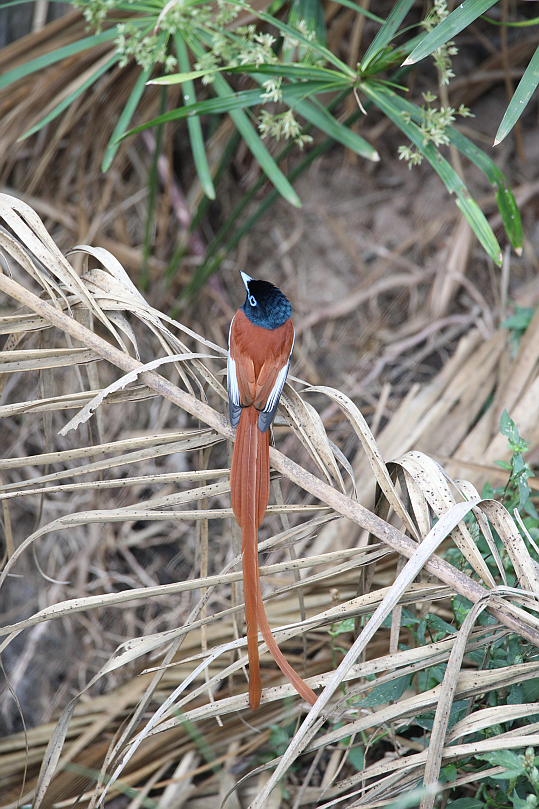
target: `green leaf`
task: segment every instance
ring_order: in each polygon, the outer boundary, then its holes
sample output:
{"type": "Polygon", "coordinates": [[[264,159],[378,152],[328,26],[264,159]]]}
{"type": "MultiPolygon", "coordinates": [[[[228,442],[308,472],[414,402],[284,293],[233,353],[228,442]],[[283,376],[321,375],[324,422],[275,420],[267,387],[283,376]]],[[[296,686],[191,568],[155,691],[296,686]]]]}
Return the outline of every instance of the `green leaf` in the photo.
{"type": "MultiPolygon", "coordinates": [[[[315,34],[316,42],[324,46],[326,45],[326,28],[324,16],[324,11],[319,0],[293,0],[290,9],[287,23],[293,27],[297,27],[304,22],[307,30],[315,34]]],[[[294,50],[290,47],[289,50],[294,50]]]]}
{"type": "MultiPolygon", "coordinates": [[[[211,199],[215,199],[215,190],[207,158],[201,122],[199,117],[188,116],[187,122],[192,152],[198,176],[205,194],[211,199]]],[[[185,42],[180,33],[176,33],[174,38],[180,69],[186,71],[189,67],[189,59],[185,42]]],[[[185,107],[192,107],[196,102],[196,96],[193,81],[188,79],[184,83],[182,90],[185,107]]]]}
{"type": "Polygon", "coordinates": [[[201,102],[197,102],[188,107],[184,106],[174,109],[136,127],[125,133],[120,140],[149,128],[169,122],[183,119],[189,116],[208,114],[228,114],[231,110],[247,108],[261,103],[261,90],[255,89],[234,93],[230,96],[211,98],[201,102]]]}
{"type": "Polygon", "coordinates": [[[115,52],[114,55],[105,61],[102,61],[93,74],[80,85],[61,102],[44,118],[21,136],[18,140],[22,141],[41,129],[47,124],[59,115],[79,96],[87,89],[102,75],[118,62],[120,57],[115,52]]]}
{"type": "Polygon", "coordinates": [[[278,76],[298,81],[315,80],[333,84],[336,86],[352,86],[352,83],[355,78],[341,72],[322,67],[302,64],[282,62],[275,62],[277,63],[259,65],[255,64],[247,64],[239,66],[226,68],[228,72],[242,74],[247,73],[251,75],[256,79],[257,75],[262,75],[274,77],[278,76]]]}
{"type": "Polygon", "coordinates": [[[331,628],[328,633],[333,637],[335,637],[341,634],[346,633],[353,632],[355,628],[355,618],[347,618],[340,622],[335,629],[331,628]]]}
{"type": "MultiPolygon", "coordinates": [[[[311,41],[297,30],[278,19],[264,12],[258,12],[258,17],[262,20],[275,27],[284,35],[296,40],[317,53],[327,61],[335,66],[344,74],[354,79],[357,78],[357,73],[345,63],[333,54],[330,50],[318,43],[311,41]]],[[[238,6],[246,8],[252,13],[253,9],[241,3],[237,3],[238,6]]]]}
{"type": "Polygon", "coordinates": [[[413,64],[428,56],[447,42],[451,40],[460,32],[487,10],[495,4],[496,0],[466,0],[435,27],[413,51],[403,64],[403,66],[413,64]]]}
{"type": "Polygon", "coordinates": [[[492,766],[503,766],[507,771],[498,775],[500,776],[490,776],[492,777],[505,779],[517,777],[525,773],[525,769],[524,765],[517,754],[509,750],[498,750],[483,754],[476,754],[474,758],[488,762],[492,766]]]}
{"type": "Polygon", "coordinates": [[[381,29],[380,29],[367,50],[361,62],[360,69],[363,72],[379,52],[383,51],[395,35],[402,21],[413,4],[414,0],[398,0],[381,29]]]}
{"type": "MultiPolygon", "coordinates": [[[[219,114],[230,113],[234,110],[239,110],[263,103],[262,91],[258,89],[236,92],[232,92],[228,95],[213,98],[187,106],[177,108],[153,119],[130,130],[123,135],[122,139],[130,136],[146,129],[172,121],[179,120],[196,115],[209,114],[219,114]]],[[[330,90],[332,85],[324,85],[319,82],[306,82],[301,84],[287,85],[283,89],[283,96],[289,104],[298,104],[307,95],[330,90]]]]}
{"type": "MultiPolygon", "coordinates": [[[[538,678],[534,678],[519,684],[522,691],[523,698],[523,702],[531,703],[535,702],[539,703],[539,680],[538,678]]],[[[538,704],[537,708],[539,713],[539,704],[538,704]]]]}
{"type": "Polygon", "coordinates": [[[521,799],[517,794],[514,789],[510,799],[513,805],[513,809],[531,809],[531,805],[525,799],[521,799]]]}
{"type": "MultiPolygon", "coordinates": [[[[374,147],[348,127],[340,123],[329,113],[325,107],[314,100],[313,102],[305,101],[299,102],[295,108],[300,115],[327,135],[345,146],[354,152],[372,161],[376,162],[380,160],[379,156],[374,147]]],[[[283,100],[287,100],[286,92],[283,92],[283,100]]]]}
{"type": "Polygon", "coordinates": [[[501,251],[495,236],[484,215],[477,204],[471,197],[465,185],[459,176],[449,163],[431,143],[424,143],[424,138],[417,125],[403,114],[399,105],[402,100],[392,92],[368,82],[363,82],[360,87],[384,113],[398,126],[424,156],[439,175],[450,193],[455,193],[457,197],[457,205],[463,213],[488,255],[500,266],[502,258],[501,251]]]}
{"type": "MultiPolygon", "coordinates": [[[[453,127],[449,126],[445,130],[450,142],[454,146],[481,170],[496,189],[496,198],[506,232],[511,243],[516,252],[520,254],[523,242],[523,233],[521,217],[515,200],[505,176],[490,158],[469,139],[453,127]]],[[[417,123],[421,123],[422,117],[421,109],[406,99],[396,95],[393,99],[396,107],[407,114],[417,123]]]]}
{"type": "Polygon", "coordinates": [[[152,70],[152,67],[142,71],[120,116],[106,149],[101,168],[104,173],[108,170],[119,147],[119,142],[121,137],[124,133],[138,104],[152,70]]]}
{"type": "MultiPolygon", "coordinates": [[[[465,716],[468,705],[467,700],[461,700],[454,703],[453,704],[450,710],[448,722],[448,728],[452,727],[457,722],[465,716]]],[[[432,730],[435,715],[434,712],[430,712],[430,713],[414,717],[413,722],[423,729],[432,730]]],[[[442,678],[437,681],[441,682],[442,678]]]]}
{"type": "Polygon", "coordinates": [[[525,331],[529,326],[536,309],[529,307],[521,307],[517,305],[515,307],[516,310],[514,314],[501,323],[499,327],[520,331],[525,331]]]}
{"type": "Polygon", "coordinates": [[[522,704],[524,700],[523,699],[522,689],[517,683],[510,688],[509,693],[507,697],[507,704],[510,705],[522,704]]]}
{"type": "Polygon", "coordinates": [[[189,82],[207,75],[227,70],[226,66],[209,69],[184,72],[162,76],[151,80],[148,83],[152,85],[171,85],[180,84],[184,82],[189,82]]]}
{"type": "Polygon", "coordinates": [[[506,409],[504,409],[501,416],[500,421],[500,430],[502,434],[509,438],[512,442],[518,443],[520,438],[518,431],[514,422],[509,416],[506,409]]]}
{"type": "Polygon", "coordinates": [[[354,708],[361,707],[375,707],[399,699],[406,690],[411,684],[413,675],[407,675],[378,686],[375,686],[369,694],[361,700],[354,702],[354,708]]]}
{"type": "MultiPolygon", "coordinates": [[[[280,170],[276,162],[265,147],[260,138],[253,128],[246,114],[242,109],[235,108],[227,110],[246,144],[259,164],[262,170],[282,196],[291,204],[296,207],[301,207],[301,202],[297,194],[288,180],[280,170]]],[[[216,74],[213,85],[216,93],[223,99],[227,101],[232,101],[235,95],[223,76],[216,74]]],[[[199,59],[202,55],[204,50],[200,44],[190,38],[188,44],[191,50],[199,59]]]]}
{"type": "Polygon", "coordinates": [[[508,182],[504,175],[491,159],[465,136],[453,127],[448,127],[447,132],[450,142],[476,165],[487,177],[493,186],[497,188],[496,199],[505,230],[513,248],[520,255],[523,243],[523,231],[522,222],[516,201],[509,186],[508,182]]]}
{"type": "Polygon", "coordinates": [[[350,0],[335,0],[338,4],[351,9],[373,21],[383,25],[384,20],[373,13],[369,11],[355,3],[350,0]]]}
{"type": "Polygon", "coordinates": [[[456,628],[444,620],[439,616],[429,613],[427,617],[427,626],[430,631],[436,630],[444,636],[448,634],[453,634],[457,632],[456,628]]]}
{"type": "Polygon", "coordinates": [[[25,76],[38,71],[67,57],[77,54],[102,43],[117,38],[118,34],[116,27],[115,27],[96,35],[81,39],[71,44],[40,56],[4,74],[0,79],[0,89],[7,86],[12,83],[25,76]]]}
{"type": "Polygon", "coordinates": [[[498,145],[507,135],[512,129],[522,114],[539,83],[539,46],[535,52],[526,69],[510,102],[497,132],[494,142],[494,146],[498,145]]]}
{"type": "Polygon", "coordinates": [[[350,748],[347,755],[347,760],[354,768],[358,772],[363,771],[364,767],[364,748],[360,746],[350,748]]]}
{"type": "Polygon", "coordinates": [[[456,780],[458,773],[458,767],[454,764],[449,764],[441,769],[445,777],[446,781],[452,781],[456,780]]]}
{"type": "Polygon", "coordinates": [[[310,65],[277,62],[272,64],[246,64],[239,66],[227,66],[197,71],[184,72],[160,77],[152,80],[148,83],[158,85],[171,85],[178,84],[220,72],[243,74],[253,74],[256,79],[257,75],[274,77],[278,76],[300,81],[311,80],[322,81],[344,86],[351,85],[351,77],[340,72],[310,65]]]}

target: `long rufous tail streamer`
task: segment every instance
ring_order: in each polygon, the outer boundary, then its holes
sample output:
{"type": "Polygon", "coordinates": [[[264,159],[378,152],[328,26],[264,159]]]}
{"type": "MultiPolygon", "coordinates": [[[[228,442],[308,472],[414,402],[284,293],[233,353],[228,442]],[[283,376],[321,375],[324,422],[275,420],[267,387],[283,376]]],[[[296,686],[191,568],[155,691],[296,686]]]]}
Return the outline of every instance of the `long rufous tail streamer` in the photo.
{"type": "Polygon", "coordinates": [[[231,489],[232,507],[242,533],[242,555],[249,665],[249,703],[252,710],[256,710],[260,704],[261,687],[258,647],[258,628],[276,663],[303,699],[313,705],[316,700],[316,695],[285,659],[274,638],[266,616],[261,593],[258,560],[258,529],[264,517],[269,498],[270,482],[269,449],[269,431],[262,433],[258,428],[258,412],[253,405],[242,409],[235,440],[231,471],[231,489]]]}

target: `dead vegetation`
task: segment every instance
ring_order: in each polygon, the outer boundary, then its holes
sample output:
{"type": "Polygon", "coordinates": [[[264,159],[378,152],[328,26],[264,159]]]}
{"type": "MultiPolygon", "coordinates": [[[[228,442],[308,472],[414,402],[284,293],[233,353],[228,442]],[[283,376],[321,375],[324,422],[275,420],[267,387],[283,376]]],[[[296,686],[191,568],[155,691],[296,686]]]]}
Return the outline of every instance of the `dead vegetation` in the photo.
{"type": "MultiPolygon", "coordinates": [[[[125,142],[109,176],[99,175],[106,99],[128,97],[129,71],[113,71],[67,115],[22,145],[15,140],[28,127],[34,93],[57,93],[65,80],[63,64],[9,97],[0,95],[2,176],[9,194],[2,197],[3,292],[0,413],[5,451],[0,462],[6,555],[0,591],[5,625],[1,652],[8,683],[1,700],[5,738],[0,743],[2,807],[32,802],[34,806],[156,806],[166,808],[232,805],[381,806],[420,783],[435,785],[442,765],[460,765],[449,785],[474,795],[477,775],[458,763],[475,754],[539,745],[539,728],[530,703],[505,704],[507,689],[538,679],[537,566],[510,513],[480,496],[484,482],[502,486],[507,476],[494,462],[509,458],[499,419],[506,408],[535,453],[538,441],[539,319],[536,313],[517,348],[499,325],[510,311],[510,301],[532,308],[539,297],[534,227],[538,166],[517,163],[508,142],[499,157],[511,174],[527,234],[522,258],[507,255],[501,274],[490,265],[440,189],[423,171],[412,173],[390,158],[391,135],[376,118],[361,122],[383,157],[376,172],[335,155],[319,160],[297,186],[305,208],[291,212],[283,205],[259,224],[189,310],[173,320],[166,315],[212,233],[211,217],[192,235],[188,230],[199,188],[180,183],[173,170],[173,135],[167,132],[147,296],[137,289],[152,142],[125,142]],[[321,696],[309,715],[263,655],[263,704],[255,715],[247,709],[239,547],[228,496],[229,426],[224,418],[223,355],[229,318],[239,302],[236,269],[278,281],[293,303],[298,337],[292,379],[275,433],[273,500],[260,537],[267,612],[282,648],[321,696]],[[463,598],[474,605],[455,633],[419,645],[401,610],[451,621],[463,598]],[[510,667],[491,669],[476,662],[513,634],[520,638],[526,655],[510,667]],[[477,551],[476,526],[490,540],[493,527],[503,544],[497,571],[477,551]],[[379,705],[355,704],[374,688],[410,677],[409,687],[379,705]],[[176,242],[191,245],[180,270],[167,287],[162,276],[176,242]],[[434,555],[441,544],[462,550],[461,570],[434,555]],[[412,721],[430,713],[435,724],[427,736],[412,721]],[[365,769],[355,769],[350,750],[363,749],[365,769]],[[428,682],[427,671],[447,665],[439,683],[428,682]],[[455,725],[448,722],[454,704],[465,705],[455,725]],[[507,587],[506,556],[517,578],[507,587]],[[481,731],[500,726],[493,739],[481,731]]],[[[47,48],[47,37],[71,37],[81,20],[71,16],[33,38],[34,49],[47,48]]],[[[212,141],[216,161],[225,146],[226,121],[212,141]]],[[[235,191],[230,183],[221,197],[223,215],[231,209],[235,191]]],[[[480,84],[471,81],[457,87],[466,104],[480,84]]],[[[523,131],[522,148],[533,154],[537,134],[523,131]]],[[[28,41],[13,45],[8,60],[28,54],[28,41]]],[[[155,115],[159,96],[148,93],[145,115],[155,115]]],[[[485,187],[484,210],[494,212],[491,192],[485,187]]],[[[486,59],[482,72],[499,69],[486,59]]],[[[84,59],[69,69],[84,72],[84,59]]],[[[247,165],[240,151],[235,168],[247,165]]]]}

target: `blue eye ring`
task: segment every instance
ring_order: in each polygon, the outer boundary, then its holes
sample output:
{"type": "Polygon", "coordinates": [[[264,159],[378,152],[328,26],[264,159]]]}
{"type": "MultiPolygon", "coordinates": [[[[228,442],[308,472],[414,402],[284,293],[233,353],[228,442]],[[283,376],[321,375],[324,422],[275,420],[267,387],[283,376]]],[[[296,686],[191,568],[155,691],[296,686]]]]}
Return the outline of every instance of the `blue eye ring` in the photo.
{"type": "Polygon", "coordinates": [[[254,296],[250,294],[249,295],[249,303],[252,307],[256,307],[257,306],[257,302],[254,296]]]}

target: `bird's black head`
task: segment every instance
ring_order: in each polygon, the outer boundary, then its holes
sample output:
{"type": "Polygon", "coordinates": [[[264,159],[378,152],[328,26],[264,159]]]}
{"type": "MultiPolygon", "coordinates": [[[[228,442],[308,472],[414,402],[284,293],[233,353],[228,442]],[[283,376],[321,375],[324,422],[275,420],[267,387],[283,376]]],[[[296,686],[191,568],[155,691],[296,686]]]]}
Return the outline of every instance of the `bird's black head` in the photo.
{"type": "Polygon", "coordinates": [[[252,279],[245,273],[241,272],[242,277],[247,293],[246,299],[242,309],[253,324],[272,330],[277,328],[285,323],[291,315],[291,306],[288,300],[282,292],[270,282],[252,279]]]}

